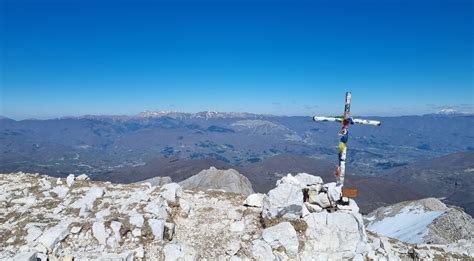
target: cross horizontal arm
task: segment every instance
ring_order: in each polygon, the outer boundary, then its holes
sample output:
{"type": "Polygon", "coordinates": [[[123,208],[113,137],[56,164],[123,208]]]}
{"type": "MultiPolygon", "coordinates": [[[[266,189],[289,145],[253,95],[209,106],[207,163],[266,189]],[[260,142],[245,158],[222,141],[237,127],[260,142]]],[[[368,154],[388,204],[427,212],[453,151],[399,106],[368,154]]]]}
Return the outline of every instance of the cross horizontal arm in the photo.
{"type": "Polygon", "coordinates": [[[381,122],[379,121],[372,120],[358,119],[353,119],[353,122],[357,124],[367,125],[380,126],[381,126],[381,122]]]}
{"type": "Polygon", "coordinates": [[[330,117],[318,116],[314,116],[313,119],[314,121],[321,122],[342,122],[344,119],[341,117],[330,117]]]}
{"type": "MultiPolygon", "coordinates": [[[[332,117],[318,116],[314,116],[313,119],[314,121],[319,122],[343,122],[344,120],[344,118],[340,117],[332,117]]],[[[356,124],[368,125],[379,126],[382,124],[380,123],[382,122],[373,120],[357,119],[352,119],[352,122],[356,124]]]]}

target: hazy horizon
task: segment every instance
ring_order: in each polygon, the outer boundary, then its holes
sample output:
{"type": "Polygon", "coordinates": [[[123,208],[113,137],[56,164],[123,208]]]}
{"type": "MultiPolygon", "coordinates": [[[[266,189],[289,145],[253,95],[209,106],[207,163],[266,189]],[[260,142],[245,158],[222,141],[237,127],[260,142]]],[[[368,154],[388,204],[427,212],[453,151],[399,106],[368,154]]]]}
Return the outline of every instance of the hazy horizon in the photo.
{"type": "MultiPolygon", "coordinates": [[[[332,114],[320,114],[316,113],[309,115],[303,115],[295,114],[291,115],[283,114],[259,113],[252,112],[246,111],[222,111],[210,110],[190,112],[191,111],[182,111],[160,110],[147,110],[135,113],[121,114],[116,114],[112,113],[104,114],[99,113],[71,115],[63,115],[52,117],[10,117],[0,114],[0,118],[5,118],[12,119],[17,121],[28,120],[52,120],[56,119],[77,118],[92,116],[103,117],[132,117],[137,116],[142,113],[151,112],[175,113],[192,114],[203,113],[207,112],[226,113],[237,113],[259,115],[265,116],[288,117],[308,117],[310,118],[314,116],[337,116],[341,115],[336,113],[332,114]]],[[[409,114],[377,115],[375,114],[371,115],[353,114],[350,116],[366,118],[371,117],[401,117],[418,116],[422,116],[434,114],[443,115],[450,115],[450,113],[457,115],[474,115],[474,112],[460,111],[456,111],[446,112],[441,109],[441,110],[420,114],[409,114]]]]}

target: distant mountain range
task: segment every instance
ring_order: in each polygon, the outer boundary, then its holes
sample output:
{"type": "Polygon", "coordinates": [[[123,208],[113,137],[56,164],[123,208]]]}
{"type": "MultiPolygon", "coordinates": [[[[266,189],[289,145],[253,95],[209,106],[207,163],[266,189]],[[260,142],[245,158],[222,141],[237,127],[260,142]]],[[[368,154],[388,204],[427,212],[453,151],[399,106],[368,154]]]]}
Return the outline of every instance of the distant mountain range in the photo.
{"type": "MultiPolygon", "coordinates": [[[[87,173],[93,176],[98,176],[126,166],[138,166],[156,157],[190,159],[216,159],[233,165],[242,166],[284,153],[299,155],[328,160],[335,164],[337,160],[338,124],[312,122],[311,117],[297,117],[273,116],[244,113],[230,113],[208,112],[197,113],[161,112],[148,112],[133,116],[88,116],[47,120],[30,120],[16,121],[8,119],[0,119],[0,171],[16,171],[20,170],[35,171],[60,176],[69,173],[87,173]]],[[[382,170],[459,151],[474,151],[474,135],[469,131],[474,122],[474,116],[456,115],[426,115],[424,116],[373,117],[382,121],[382,127],[362,126],[352,126],[349,144],[348,165],[352,174],[375,175],[382,170]]]]}
{"type": "MultiPolygon", "coordinates": [[[[0,117],[0,172],[38,172],[55,176],[85,173],[95,179],[125,182],[132,182],[158,176],[169,176],[175,181],[181,181],[212,165],[220,169],[233,168],[247,176],[252,183],[255,191],[267,191],[281,175],[288,173],[306,172],[322,176],[326,180],[333,179],[334,167],[337,161],[338,123],[314,123],[310,117],[264,115],[245,113],[204,112],[196,113],[166,112],[145,112],[135,116],[95,116],[71,117],[47,120],[27,120],[17,121],[0,117]]],[[[348,156],[348,185],[355,185],[361,188],[360,205],[367,210],[383,205],[416,198],[423,195],[447,197],[446,202],[458,203],[472,213],[464,188],[472,188],[469,178],[469,169],[474,167],[466,167],[452,177],[450,168],[457,163],[443,160],[423,161],[463,151],[470,155],[474,152],[474,136],[470,130],[474,123],[474,116],[462,114],[432,114],[419,116],[381,117],[366,117],[382,121],[382,127],[362,126],[351,126],[348,156]],[[450,185],[438,186],[439,194],[410,185],[416,173],[432,173],[424,170],[434,166],[436,173],[417,176],[415,184],[423,184],[423,189],[432,185],[425,182],[431,175],[435,175],[441,184],[451,177],[455,180],[456,193],[451,194],[443,190],[450,185]],[[436,162],[445,162],[446,166],[437,166],[436,162]]],[[[469,157],[460,161],[472,162],[469,157]]]]}

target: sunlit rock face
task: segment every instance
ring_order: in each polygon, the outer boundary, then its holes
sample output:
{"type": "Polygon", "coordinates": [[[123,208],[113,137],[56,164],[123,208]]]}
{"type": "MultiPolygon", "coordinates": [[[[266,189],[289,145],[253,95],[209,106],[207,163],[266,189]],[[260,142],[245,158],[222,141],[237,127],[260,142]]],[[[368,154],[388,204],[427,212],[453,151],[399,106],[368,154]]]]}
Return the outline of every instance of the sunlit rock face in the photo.
{"type": "Polygon", "coordinates": [[[472,235],[451,225],[450,229],[440,224],[472,224],[471,217],[431,199],[425,200],[422,208],[417,208],[418,204],[408,203],[402,206],[392,206],[393,213],[385,210],[369,216],[369,230],[379,222],[383,222],[400,213],[411,213],[415,211],[440,212],[427,227],[429,231],[423,239],[444,241],[436,245],[422,244],[410,244],[385,236],[389,231],[380,229],[374,233],[367,231],[356,202],[352,199],[343,205],[333,202],[336,193],[330,189],[332,185],[323,183],[321,179],[310,174],[287,176],[278,181],[275,188],[267,194],[250,194],[250,191],[226,192],[221,189],[187,189],[176,183],[171,183],[155,186],[150,183],[126,185],[92,181],[82,176],[59,179],[37,174],[13,173],[0,175],[0,260],[50,260],[58,259],[97,260],[174,260],[178,259],[197,260],[205,258],[209,260],[308,260],[319,258],[334,260],[352,259],[359,260],[371,259],[438,258],[452,258],[469,259],[474,257],[472,249],[472,235]],[[330,207],[303,201],[304,190],[310,186],[320,193],[325,193],[331,203],[330,207]],[[399,211],[409,205],[411,211],[399,211]]]}

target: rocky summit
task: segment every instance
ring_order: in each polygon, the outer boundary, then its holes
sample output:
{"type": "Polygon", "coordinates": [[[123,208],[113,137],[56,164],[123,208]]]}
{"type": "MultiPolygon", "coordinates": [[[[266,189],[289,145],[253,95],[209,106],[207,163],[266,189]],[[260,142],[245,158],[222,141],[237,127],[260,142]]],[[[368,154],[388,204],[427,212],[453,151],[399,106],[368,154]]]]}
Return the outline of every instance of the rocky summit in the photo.
{"type": "Polygon", "coordinates": [[[251,183],[248,178],[244,176],[237,171],[233,169],[224,170],[220,170],[214,167],[209,167],[211,168],[203,170],[197,174],[179,183],[183,188],[190,189],[220,189],[224,191],[229,192],[237,193],[247,195],[254,193],[251,183]]]}
{"type": "MultiPolygon", "coordinates": [[[[265,194],[254,194],[246,195],[218,190],[190,190],[172,182],[157,187],[151,183],[129,184],[115,184],[90,180],[84,175],[78,176],[70,175],[66,178],[55,178],[38,174],[13,173],[0,175],[0,260],[223,260],[345,260],[474,259],[472,234],[459,234],[455,237],[443,237],[444,242],[435,245],[425,243],[408,243],[382,235],[384,231],[370,232],[365,229],[364,220],[355,201],[338,197],[338,188],[332,183],[324,184],[321,178],[304,173],[293,176],[289,174],[278,181],[275,188],[265,194]]],[[[377,221],[383,221],[385,212],[378,212],[377,221]]],[[[437,218],[450,212],[445,209],[437,218]]],[[[441,211],[442,205],[432,211],[441,211]]]]}

